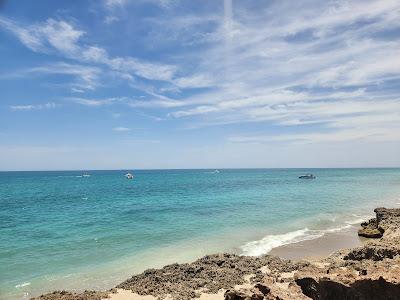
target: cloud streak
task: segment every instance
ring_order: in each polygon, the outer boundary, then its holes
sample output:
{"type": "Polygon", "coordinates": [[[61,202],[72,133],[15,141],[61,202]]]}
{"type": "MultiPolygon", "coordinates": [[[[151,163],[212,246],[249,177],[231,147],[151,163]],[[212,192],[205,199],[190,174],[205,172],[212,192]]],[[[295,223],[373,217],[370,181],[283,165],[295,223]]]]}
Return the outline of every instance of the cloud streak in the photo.
{"type": "Polygon", "coordinates": [[[12,111],[25,111],[38,110],[42,110],[53,109],[57,107],[57,104],[56,104],[52,102],[47,102],[49,103],[41,104],[35,104],[17,105],[13,105],[9,106],[12,111]]]}
{"type": "Polygon", "coordinates": [[[87,34],[82,30],[77,29],[73,24],[64,20],[56,20],[51,18],[44,22],[40,23],[35,23],[28,26],[24,26],[10,19],[4,17],[0,17],[0,26],[13,34],[28,48],[36,52],[45,53],[49,53],[53,52],[57,55],[80,62],[104,66],[117,73],[121,78],[133,81],[136,79],[171,81],[176,71],[175,67],[171,65],[160,63],[152,63],[132,57],[128,57],[110,56],[107,51],[103,48],[85,43],[81,39],[87,34]]]}

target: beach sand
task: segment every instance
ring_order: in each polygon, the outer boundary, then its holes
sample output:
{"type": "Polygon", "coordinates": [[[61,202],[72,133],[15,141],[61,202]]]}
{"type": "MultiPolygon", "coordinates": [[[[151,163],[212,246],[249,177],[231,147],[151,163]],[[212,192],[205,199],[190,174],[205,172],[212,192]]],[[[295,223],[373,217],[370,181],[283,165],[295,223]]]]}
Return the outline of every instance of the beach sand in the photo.
{"type": "MultiPolygon", "coordinates": [[[[153,296],[149,295],[143,296],[136,293],[122,289],[118,289],[116,293],[112,294],[111,294],[109,298],[102,298],[105,300],[154,300],[158,299],[153,296]]],[[[202,300],[224,300],[224,296],[225,290],[221,289],[218,293],[214,294],[212,294],[202,293],[200,297],[197,299],[202,300]]],[[[168,297],[164,300],[172,300],[172,298],[168,297]]]]}

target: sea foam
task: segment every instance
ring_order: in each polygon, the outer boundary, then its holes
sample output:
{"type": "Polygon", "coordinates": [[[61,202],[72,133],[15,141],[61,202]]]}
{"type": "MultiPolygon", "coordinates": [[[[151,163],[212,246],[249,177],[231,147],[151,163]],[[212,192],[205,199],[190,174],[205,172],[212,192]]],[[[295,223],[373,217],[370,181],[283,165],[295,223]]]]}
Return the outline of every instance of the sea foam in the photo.
{"type": "Polygon", "coordinates": [[[28,282],[24,282],[24,283],[19,284],[14,287],[17,288],[21,288],[27,286],[28,286],[32,283],[28,282]]]}
{"type": "Polygon", "coordinates": [[[274,248],[285,245],[289,244],[318,238],[324,234],[320,231],[310,230],[307,228],[294,231],[283,234],[273,235],[268,235],[261,239],[261,240],[249,242],[241,247],[243,255],[253,256],[257,256],[268,253],[274,248]]]}
{"type": "MultiPolygon", "coordinates": [[[[330,228],[318,230],[312,230],[305,228],[298,230],[282,234],[270,235],[266,236],[260,240],[254,241],[249,242],[240,247],[242,251],[242,255],[253,256],[258,256],[269,253],[273,249],[282,246],[286,245],[300,242],[304,241],[313,240],[321,237],[328,233],[332,233],[339,232],[343,230],[351,228],[355,223],[352,221],[348,222],[344,222],[347,224],[341,226],[330,228]]],[[[361,222],[365,219],[361,219],[357,220],[357,223],[361,222]]]]}

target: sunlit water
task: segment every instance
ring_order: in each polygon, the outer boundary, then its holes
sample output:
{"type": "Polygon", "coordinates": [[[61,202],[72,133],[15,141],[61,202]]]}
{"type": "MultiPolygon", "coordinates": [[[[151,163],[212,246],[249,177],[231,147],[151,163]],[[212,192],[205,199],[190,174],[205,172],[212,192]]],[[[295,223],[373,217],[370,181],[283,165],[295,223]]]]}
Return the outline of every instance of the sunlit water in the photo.
{"type": "Polygon", "coordinates": [[[56,289],[109,288],[131,275],[150,267],[159,267],[167,263],[189,261],[206,254],[224,251],[250,255],[261,255],[280,245],[319,237],[327,232],[340,230],[371,216],[373,207],[382,206],[400,206],[400,169],[316,169],[312,170],[288,169],[253,169],[249,170],[222,170],[218,173],[213,170],[169,170],[135,171],[135,180],[126,180],[124,171],[90,171],[91,177],[82,177],[83,172],[74,171],[62,172],[0,172],[0,299],[23,299],[56,289]],[[314,180],[300,180],[297,176],[309,171],[318,177],[314,180]]]}

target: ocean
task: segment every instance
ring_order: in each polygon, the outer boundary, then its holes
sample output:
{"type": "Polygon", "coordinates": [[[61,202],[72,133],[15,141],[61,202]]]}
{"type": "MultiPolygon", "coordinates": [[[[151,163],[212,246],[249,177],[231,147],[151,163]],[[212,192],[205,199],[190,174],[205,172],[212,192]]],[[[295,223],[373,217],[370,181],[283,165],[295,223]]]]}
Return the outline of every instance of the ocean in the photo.
{"type": "Polygon", "coordinates": [[[212,170],[132,170],[136,178],[129,180],[124,177],[125,171],[86,171],[92,176],[83,178],[84,171],[30,172],[0,172],[0,299],[24,299],[57,289],[102,289],[109,288],[134,274],[152,267],[160,267],[169,263],[190,261],[206,254],[224,251],[247,255],[261,255],[280,245],[317,238],[328,232],[340,231],[373,216],[373,208],[380,206],[398,207],[400,203],[400,169],[220,169],[218,173],[212,170]],[[317,178],[313,180],[304,180],[297,177],[305,173],[313,173],[317,178]]]}

